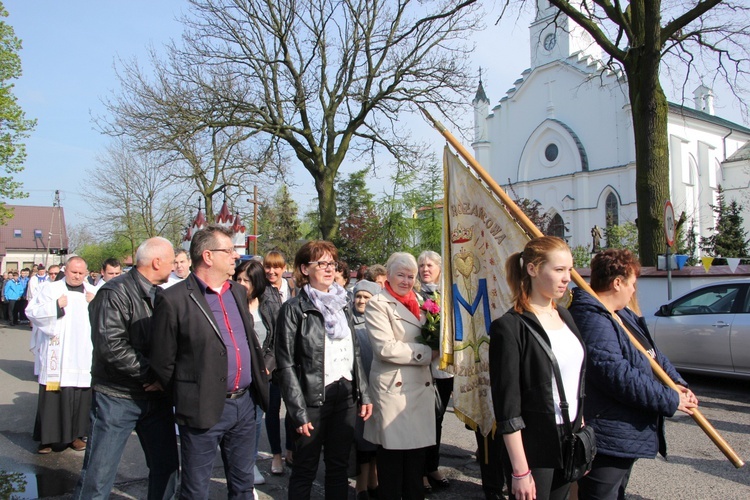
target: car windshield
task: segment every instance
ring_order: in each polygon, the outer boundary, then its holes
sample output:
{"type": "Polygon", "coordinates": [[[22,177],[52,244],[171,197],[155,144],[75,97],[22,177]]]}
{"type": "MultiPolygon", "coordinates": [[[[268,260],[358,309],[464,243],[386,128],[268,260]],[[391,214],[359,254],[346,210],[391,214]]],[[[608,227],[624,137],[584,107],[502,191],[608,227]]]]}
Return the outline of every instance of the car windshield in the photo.
{"type": "Polygon", "coordinates": [[[730,313],[736,297],[739,291],[739,287],[725,287],[714,287],[697,292],[680,301],[676,302],[672,309],[672,315],[678,315],[706,314],[719,313],[730,313]]]}

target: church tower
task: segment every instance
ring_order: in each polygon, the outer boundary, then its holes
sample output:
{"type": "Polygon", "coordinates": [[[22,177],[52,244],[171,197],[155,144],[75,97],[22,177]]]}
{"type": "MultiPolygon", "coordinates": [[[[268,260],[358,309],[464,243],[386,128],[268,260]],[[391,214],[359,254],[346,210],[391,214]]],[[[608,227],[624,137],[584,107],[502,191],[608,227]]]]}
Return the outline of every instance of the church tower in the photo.
{"type": "Polygon", "coordinates": [[[484,90],[480,72],[480,77],[478,86],[475,97],[472,101],[472,105],[474,110],[474,142],[486,142],[488,139],[487,126],[487,121],[486,119],[489,113],[489,108],[490,102],[484,90]]]}
{"type": "Polygon", "coordinates": [[[475,97],[472,101],[472,105],[474,110],[474,136],[472,145],[475,151],[475,156],[479,163],[489,161],[489,153],[490,145],[488,128],[489,124],[488,116],[490,112],[489,110],[490,102],[484,90],[480,72],[480,77],[478,86],[475,97]]]}
{"type": "MultiPolygon", "coordinates": [[[[535,19],[530,26],[530,58],[532,70],[536,68],[557,60],[563,60],[571,56],[586,57],[591,57],[597,60],[601,59],[601,49],[587,32],[567,16],[550,4],[549,0],[536,0],[537,8],[535,19]]],[[[572,4],[582,5],[590,0],[572,0],[572,4]]]]}

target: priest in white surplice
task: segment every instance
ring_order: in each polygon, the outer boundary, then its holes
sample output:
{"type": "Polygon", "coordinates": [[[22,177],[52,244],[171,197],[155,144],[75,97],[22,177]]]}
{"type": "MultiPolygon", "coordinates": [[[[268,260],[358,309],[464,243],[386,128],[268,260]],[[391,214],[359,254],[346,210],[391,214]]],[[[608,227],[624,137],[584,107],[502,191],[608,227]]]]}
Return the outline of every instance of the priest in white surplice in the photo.
{"type": "Polygon", "coordinates": [[[53,446],[68,446],[78,451],[84,450],[86,445],[83,439],[86,435],[89,423],[89,411],[91,403],[91,369],[93,349],[88,311],[88,304],[94,295],[86,288],[87,264],[81,257],[72,257],[66,264],[65,279],[45,284],[25,310],[37,331],[37,353],[39,390],[37,420],[34,431],[34,439],[40,442],[38,453],[51,453],[53,446]]]}

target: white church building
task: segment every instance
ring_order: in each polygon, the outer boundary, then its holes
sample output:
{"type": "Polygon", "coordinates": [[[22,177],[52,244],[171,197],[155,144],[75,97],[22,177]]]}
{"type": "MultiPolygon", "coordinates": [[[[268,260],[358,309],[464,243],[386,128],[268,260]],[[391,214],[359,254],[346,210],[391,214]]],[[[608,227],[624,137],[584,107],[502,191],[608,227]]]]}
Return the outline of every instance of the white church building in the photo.
{"type": "MultiPolygon", "coordinates": [[[[553,21],[556,11],[546,0],[537,0],[537,16],[530,26],[530,68],[524,71],[497,104],[491,107],[481,81],[474,100],[474,152],[477,159],[506,191],[511,184],[517,196],[540,202],[544,210],[554,215],[552,233],[565,238],[571,246],[592,245],[591,228],[633,221],[637,218],[635,183],[635,152],[632,120],[624,75],[603,69],[601,50],[585,31],[564,16],[557,17],[557,28],[553,21]]],[[[750,128],[715,116],[712,90],[702,86],[695,90],[693,107],[670,103],[668,122],[670,165],[670,196],[677,218],[684,211],[700,236],[708,236],[716,223],[710,205],[715,203],[717,186],[722,185],[727,202],[735,198],[744,208],[745,229],[750,232],[750,128]]]]}

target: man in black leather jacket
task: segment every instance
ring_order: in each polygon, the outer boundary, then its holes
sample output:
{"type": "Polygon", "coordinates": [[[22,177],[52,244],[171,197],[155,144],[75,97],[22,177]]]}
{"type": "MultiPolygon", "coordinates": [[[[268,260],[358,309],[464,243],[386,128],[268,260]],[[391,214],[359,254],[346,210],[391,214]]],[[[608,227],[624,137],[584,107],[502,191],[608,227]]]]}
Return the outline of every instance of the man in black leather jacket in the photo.
{"type": "Polygon", "coordinates": [[[89,306],[89,312],[94,349],[92,373],[93,400],[90,417],[91,427],[81,475],[73,497],[77,499],[107,498],[111,491],[126,442],[133,430],[138,434],[149,468],[148,499],[171,498],[176,485],[178,462],[175,429],[171,401],[163,390],[150,366],[149,357],[153,303],[159,284],[166,282],[173,266],[174,251],[170,241],[156,236],[140,244],[136,254],[136,268],[105,283],[89,306]]]}

